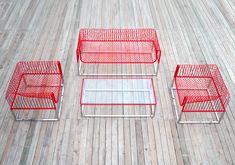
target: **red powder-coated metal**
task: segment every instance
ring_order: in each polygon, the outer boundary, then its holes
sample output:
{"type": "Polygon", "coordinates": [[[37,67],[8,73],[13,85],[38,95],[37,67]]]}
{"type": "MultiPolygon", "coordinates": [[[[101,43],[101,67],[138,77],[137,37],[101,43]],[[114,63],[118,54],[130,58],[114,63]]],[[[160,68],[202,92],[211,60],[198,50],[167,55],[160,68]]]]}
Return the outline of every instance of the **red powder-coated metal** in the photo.
{"type": "Polygon", "coordinates": [[[62,72],[61,65],[59,61],[23,61],[17,63],[16,67],[9,84],[6,94],[6,100],[8,101],[11,110],[56,110],[56,106],[58,102],[60,95],[60,90],[62,82],[62,72]]]}
{"type": "Polygon", "coordinates": [[[226,107],[230,99],[229,92],[224,82],[220,72],[217,66],[213,64],[209,64],[191,65],[187,64],[185,65],[177,65],[174,76],[174,81],[179,101],[180,106],[182,106],[182,112],[226,112],[226,107]]]}
{"type": "Polygon", "coordinates": [[[104,63],[108,64],[119,63],[132,63],[136,64],[141,63],[148,63],[150,64],[156,62],[160,63],[160,54],[161,52],[156,31],[153,29],[81,29],[79,33],[77,49],[76,54],[77,52],[77,61],[81,60],[84,63],[104,63]]]}

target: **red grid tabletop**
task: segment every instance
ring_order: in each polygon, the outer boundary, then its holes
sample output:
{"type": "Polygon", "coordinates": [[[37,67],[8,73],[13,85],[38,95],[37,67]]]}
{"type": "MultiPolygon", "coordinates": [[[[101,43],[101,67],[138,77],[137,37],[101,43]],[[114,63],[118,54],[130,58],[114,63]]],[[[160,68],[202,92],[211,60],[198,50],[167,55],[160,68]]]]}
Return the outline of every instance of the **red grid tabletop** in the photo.
{"type": "Polygon", "coordinates": [[[77,48],[77,60],[81,59],[80,60],[85,63],[153,63],[157,61],[159,64],[160,58],[160,48],[156,32],[154,29],[80,29],[79,36],[77,48]]]}
{"type": "Polygon", "coordinates": [[[104,78],[84,78],[82,81],[82,85],[80,99],[80,104],[83,105],[139,105],[156,105],[156,97],[154,88],[153,79],[151,78],[110,78],[112,79],[104,78]]]}

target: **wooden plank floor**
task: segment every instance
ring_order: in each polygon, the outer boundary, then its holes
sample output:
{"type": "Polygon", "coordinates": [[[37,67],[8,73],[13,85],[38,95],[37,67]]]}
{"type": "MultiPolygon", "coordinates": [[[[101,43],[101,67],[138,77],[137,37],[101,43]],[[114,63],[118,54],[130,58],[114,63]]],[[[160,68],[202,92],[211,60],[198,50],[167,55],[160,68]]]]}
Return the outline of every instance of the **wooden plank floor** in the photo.
{"type": "MultiPolygon", "coordinates": [[[[229,0],[88,0],[0,0],[0,130],[0,164],[77,164],[81,165],[88,164],[118,164],[122,165],[167,164],[171,165],[180,164],[189,164],[230,165],[235,164],[235,57],[235,0],[229,0]],[[159,74],[159,78],[156,83],[158,101],[157,112],[155,118],[141,119],[80,118],[79,99],[81,79],[78,75],[75,54],[78,32],[82,27],[105,28],[129,28],[148,27],[155,28],[159,36],[159,40],[162,50],[162,56],[159,74]],[[15,122],[5,99],[6,89],[15,65],[20,60],[61,60],[62,64],[65,82],[65,90],[63,108],[60,122],[15,122]],[[219,125],[178,125],[172,107],[169,93],[169,89],[176,64],[181,63],[207,63],[216,63],[220,69],[231,94],[231,101],[222,121],[219,125]]],[[[115,72],[119,69],[130,69],[134,71],[144,71],[145,67],[135,68],[130,66],[126,68],[121,66],[113,67],[101,66],[97,69],[90,67],[91,72],[99,72],[105,69],[111,72],[115,72]]],[[[96,114],[103,110],[109,113],[119,113],[119,107],[105,108],[96,111],[96,114]]],[[[132,111],[139,113],[139,108],[122,107],[125,113],[132,111]]]]}

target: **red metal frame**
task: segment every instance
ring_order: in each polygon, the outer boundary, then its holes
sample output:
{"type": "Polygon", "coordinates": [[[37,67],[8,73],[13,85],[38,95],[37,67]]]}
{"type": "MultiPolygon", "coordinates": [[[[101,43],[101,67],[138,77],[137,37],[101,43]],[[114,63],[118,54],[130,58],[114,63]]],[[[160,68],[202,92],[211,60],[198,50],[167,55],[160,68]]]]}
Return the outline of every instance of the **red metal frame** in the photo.
{"type": "Polygon", "coordinates": [[[98,77],[100,78],[83,78],[82,81],[80,96],[80,106],[86,105],[87,106],[134,106],[138,105],[140,106],[153,105],[157,105],[157,101],[154,85],[153,78],[133,78],[135,77],[129,78],[113,78],[115,77],[108,78],[104,78],[98,77]],[[94,103],[82,103],[82,99],[84,86],[84,80],[86,80],[87,79],[120,79],[118,80],[123,79],[142,79],[151,80],[152,88],[154,96],[154,103],[146,104],[142,104],[144,103],[140,104],[135,103],[131,104],[123,104],[125,103],[119,104],[109,104],[111,103],[104,104],[96,103],[98,104],[94,103]]]}
{"type": "Polygon", "coordinates": [[[10,106],[10,110],[56,110],[56,106],[59,100],[62,81],[62,72],[61,65],[59,61],[22,61],[17,63],[16,67],[9,84],[6,94],[6,99],[10,106]]]}
{"type": "Polygon", "coordinates": [[[182,106],[182,112],[226,112],[226,107],[230,99],[229,92],[224,82],[218,67],[214,64],[206,64],[194,65],[186,64],[184,65],[177,65],[174,76],[174,81],[176,88],[177,93],[180,106],[182,106]]]}
{"type": "Polygon", "coordinates": [[[136,64],[142,63],[151,64],[156,62],[160,63],[161,50],[158,42],[158,38],[155,29],[81,29],[79,33],[77,48],[76,52],[77,56],[77,63],[80,59],[83,63],[99,63],[112,64],[116,63],[131,64],[129,63],[136,64]]]}

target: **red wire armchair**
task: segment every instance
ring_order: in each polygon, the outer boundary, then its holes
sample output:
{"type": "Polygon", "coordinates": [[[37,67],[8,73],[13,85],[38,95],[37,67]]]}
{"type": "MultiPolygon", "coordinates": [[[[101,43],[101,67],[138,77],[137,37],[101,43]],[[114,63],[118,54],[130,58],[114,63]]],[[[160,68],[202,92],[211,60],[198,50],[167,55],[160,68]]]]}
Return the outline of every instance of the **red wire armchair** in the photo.
{"type": "Polygon", "coordinates": [[[226,106],[228,105],[230,99],[230,95],[217,66],[212,64],[204,64],[200,65],[177,65],[175,72],[174,77],[172,84],[171,92],[176,112],[177,120],[180,123],[219,123],[221,120],[226,110],[226,106]],[[188,119],[186,115],[190,112],[197,112],[194,115],[194,119],[188,119]],[[178,102],[176,102],[174,94],[174,89],[178,98],[178,102]],[[199,114],[200,120],[195,120],[195,117],[199,114]],[[203,118],[207,115],[210,119],[210,120],[203,118]],[[180,105],[181,109],[179,112],[177,109],[180,105]],[[203,112],[209,112],[211,115],[206,114],[203,112]],[[181,118],[184,112],[184,120],[181,118]]]}
{"type": "MultiPolygon", "coordinates": [[[[99,73],[95,74],[94,72],[89,74],[84,69],[82,64],[87,64],[85,65],[94,64],[92,65],[99,64],[110,64],[120,66],[119,64],[126,65],[140,64],[144,64],[143,69],[145,65],[150,64],[154,73],[145,73],[144,75],[157,75],[160,61],[161,52],[156,32],[154,29],[81,29],[79,33],[77,48],[76,55],[77,53],[78,70],[80,75],[139,75],[143,75],[139,73],[122,73],[127,70],[123,68],[121,73],[115,73],[110,74],[106,73],[105,74],[99,73]]],[[[151,70],[149,68],[144,70],[151,70]]],[[[141,65],[135,65],[138,67],[141,65]]]]}
{"type": "Polygon", "coordinates": [[[54,120],[58,120],[60,116],[62,100],[63,100],[63,81],[61,65],[59,61],[29,61],[27,62],[18,62],[9,84],[6,94],[6,99],[10,105],[10,109],[14,116],[16,120],[49,120],[47,121],[54,120]],[[47,110],[53,110],[55,113],[55,117],[43,118],[29,118],[22,114],[23,110],[29,112],[36,112],[47,110]]]}

